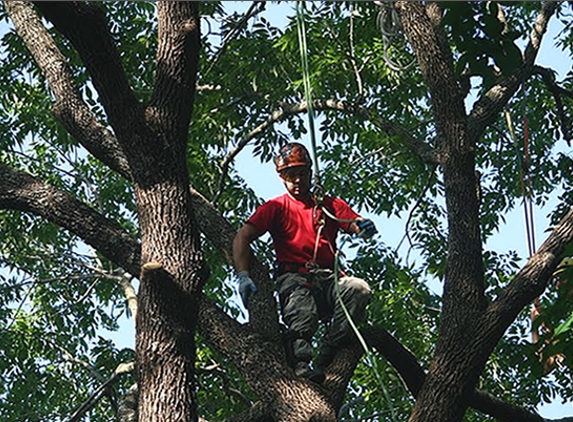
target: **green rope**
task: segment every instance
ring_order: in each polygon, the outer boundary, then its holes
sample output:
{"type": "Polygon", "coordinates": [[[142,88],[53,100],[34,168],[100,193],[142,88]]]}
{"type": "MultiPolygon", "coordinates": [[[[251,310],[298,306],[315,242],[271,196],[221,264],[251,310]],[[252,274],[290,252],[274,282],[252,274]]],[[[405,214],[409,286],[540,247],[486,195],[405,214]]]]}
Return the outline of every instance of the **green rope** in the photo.
{"type": "MultiPolygon", "coordinates": [[[[323,194],[322,187],[320,181],[315,129],[315,118],[312,100],[312,93],[310,79],[310,73],[308,63],[308,53],[306,38],[306,31],[304,19],[305,13],[305,1],[297,1],[296,10],[296,19],[303,78],[304,94],[308,110],[308,120],[311,145],[311,150],[313,161],[314,183],[314,195],[320,205],[323,194]]],[[[396,422],[397,420],[389,392],[384,383],[371,353],[363,337],[343,302],[338,283],[339,261],[339,251],[337,251],[335,257],[334,273],[335,277],[334,281],[337,298],[352,329],[356,335],[365,352],[368,362],[373,369],[376,378],[383,392],[383,394],[388,404],[392,421],[396,422]]],[[[325,212],[330,218],[340,222],[354,222],[357,220],[342,220],[327,212],[326,208],[322,207],[325,212]]]]}
{"type": "Polygon", "coordinates": [[[387,402],[390,413],[391,421],[396,422],[397,418],[395,413],[390,394],[385,384],[379,371],[373,356],[365,340],[345,305],[342,299],[339,283],[339,260],[340,252],[336,250],[334,266],[334,287],[337,297],[337,299],[351,327],[359,341],[366,355],[368,363],[370,364],[375,375],[376,379],[382,390],[383,396],[387,402]]]}
{"type": "MultiPolygon", "coordinates": [[[[322,188],[320,186],[320,171],[318,163],[315,127],[315,117],[312,99],[311,80],[308,62],[308,52],[306,38],[306,31],[304,19],[305,15],[305,1],[297,1],[296,9],[297,27],[300,54],[303,78],[304,95],[308,110],[308,121],[312,155],[313,161],[313,167],[315,191],[322,188]]],[[[316,193],[323,194],[320,192],[315,192],[316,193]]]]}

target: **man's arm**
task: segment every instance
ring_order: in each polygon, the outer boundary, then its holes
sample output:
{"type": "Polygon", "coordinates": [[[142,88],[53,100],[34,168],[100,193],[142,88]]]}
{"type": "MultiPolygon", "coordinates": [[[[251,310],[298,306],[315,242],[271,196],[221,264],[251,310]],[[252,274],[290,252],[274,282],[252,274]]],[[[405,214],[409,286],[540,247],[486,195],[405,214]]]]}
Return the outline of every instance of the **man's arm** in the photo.
{"type": "Polygon", "coordinates": [[[250,257],[251,254],[250,243],[260,235],[259,232],[253,224],[246,223],[239,231],[235,237],[233,243],[233,257],[237,274],[238,288],[244,307],[247,308],[249,297],[258,290],[255,284],[249,275],[250,257]]]}
{"type": "Polygon", "coordinates": [[[253,224],[247,223],[238,231],[233,242],[233,256],[236,272],[240,273],[244,271],[249,271],[251,250],[250,246],[251,242],[258,238],[260,234],[257,228],[253,224]]]}

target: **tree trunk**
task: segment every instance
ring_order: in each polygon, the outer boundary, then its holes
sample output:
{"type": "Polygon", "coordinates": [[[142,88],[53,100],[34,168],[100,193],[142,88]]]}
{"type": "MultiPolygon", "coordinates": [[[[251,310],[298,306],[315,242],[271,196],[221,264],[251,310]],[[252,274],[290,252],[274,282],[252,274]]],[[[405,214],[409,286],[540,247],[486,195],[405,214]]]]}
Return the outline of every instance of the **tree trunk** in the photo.
{"type": "MultiPolygon", "coordinates": [[[[195,350],[194,338],[198,311],[197,298],[206,277],[199,239],[199,231],[193,217],[186,159],[188,129],[192,112],[199,52],[199,25],[198,2],[158,2],[158,28],[157,69],[153,95],[147,107],[141,105],[131,89],[103,11],[98,5],[85,3],[37,2],[36,5],[77,50],[87,68],[117,139],[117,148],[124,153],[129,170],[123,172],[132,178],[135,189],[141,237],[141,271],[137,325],[136,352],[138,361],[139,421],[193,421],[197,419],[194,378],[195,350]]],[[[77,136],[80,141],[90,139],[78,124],[67,124],[85,135],[77,136]]]]}
{"type": "MultiPolygon", "coordinates": [[[[489,309],[484,292],[484,273],[482,257],[478,195],[478,181],[475,174],[475,145],[479,138],[475,123],[465,112],[464,96],[455,75],[452,54],[441,25],[442,12],[439,3],[397,2],[396,6],[400,12],[404,29],[416,54],[418,63],[429,88],[433,114],[437,131],[438,157],[443,170],[448,220],[448,250],[439,339],[429,371],[419,393],[410,420],[414,422],[460,422],[472,398],[473,391],[487,359],[503,332],[493,328],[495,324],[485,325],[489,309]],[[483,332],[496,332],[488,337],[483,332]]],[[[501,100],[516,91],[526,71],[519,70],[509,81],[502,80],[490,92],[504,92],[494,101],[489,98],[490,118],[495,117],[506,102],[501,100]]],[[[533,36],[525,56],[525,65],[532,66],[539,44],[539,34],[533,36]]],[[[554,7],[545,7],[540,11],[539,26],[534,32],[542,33],[544,19],[553,12],[554,7]]],[[[544,283],[545,276],[539,278],[538,287],[544,283]]]]}

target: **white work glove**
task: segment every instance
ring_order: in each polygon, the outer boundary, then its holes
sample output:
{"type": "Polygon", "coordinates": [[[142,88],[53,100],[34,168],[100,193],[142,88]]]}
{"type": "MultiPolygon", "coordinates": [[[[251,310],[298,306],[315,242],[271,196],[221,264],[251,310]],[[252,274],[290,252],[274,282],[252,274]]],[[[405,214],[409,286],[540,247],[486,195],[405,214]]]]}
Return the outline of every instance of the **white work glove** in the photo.
{"type": "Polygon", "coordinates": [[[237,274],[238,288],[241,299],[243,304],[246,309],[247,307],[248,300],[250,296],[258,291],[258,288],[250,277],[248,271],[242,271],[237,274]]]}

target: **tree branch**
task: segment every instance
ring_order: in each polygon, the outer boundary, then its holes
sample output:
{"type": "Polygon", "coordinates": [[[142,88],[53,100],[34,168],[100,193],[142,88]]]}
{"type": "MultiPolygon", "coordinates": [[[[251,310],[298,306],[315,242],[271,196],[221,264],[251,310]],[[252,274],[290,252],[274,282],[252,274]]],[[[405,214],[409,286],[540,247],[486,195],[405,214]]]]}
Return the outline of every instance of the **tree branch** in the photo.
{"type": "Polygon", "coordinates": [[[501,79],[497,84],[492,87],[479,99],[475,103],[469,117],[468,124],[468,132],[470,138],[473,144],[481,137],[486,127],[494,123],[500,113],[507,104],[509,100],[517,91],[525,80],[530,77],[540,46],[543,35],[546,31],[550,18],[553,16],[560,2],[552,1],[543,2],[542,6],[530,35],[530,39],[524,53],[523,64],[511,75],[501,79]]]}
{"type": "Polygon", "coordinates": [[[79,236],[87,243],[104,255],[120,265],[132,274],[139,274],[139,244],[118,224],[107,219],[96,211],[72,196],[45,183],[21,171],[12,169],[0,163],[0,207],[28,212],[45,218],[79,236]]]}
{"type": "MultiPolygon", "coordinates": [[[[269,276],[269,271],[256,257],[252,256],[250,266],[251,277],[256,281],[259,290],[249,301],[249,312],[250,316],[249,323],[255,331],[261,333],[264,337],[273,341],[279,341],[278,313],[274,296],[274,285],[269,276]]],[[[220,215],[213,205],[197,191],[191,188],[191,202],[195,215],[196,222],[208,222],[208,224],[199,224],[201,230],[209,241],[223,253],[229,266],[233,266],[232,244],[236,231],[224,217],[220,215]]]]}
{"type": "Polygon", "coordinates": [[[183,2],[161,1],[157,3],[158,19],[158,38],[157,67],[153,94],[147,110],[147,118],[151,120],[153,126],[161,121],[162,132],[174,132],[162,134],[166,141],[177,143],[176,151],[184,155],[188,138],[188,128],[193,107],[200,46],[200,27],[198,7],[198,2],[183,2]]]}
{"type": "Polygon", "coordinates": [[[107,389],[113,385],[118,380],[120,376],[134,371],[135,367],[135,363],[132,362],[128,363],[123,363],[118,366],[111,377],[98,387],[86,401],[70,416],[69,422],[75,422],[80,421],[89,410],[95,406],[104,395],[107,389]]]}
{"type": "Polygon", "coordinates": [[[130,170],[126,159],[116,139],[108,129],[98,121],[93,113],[82,99],[65,58],[44,26],[29,2],[17,1],[5,1],[4,5],[11,18],[18,33],[31,53],[48,82],[55,98],[53,113],[70,133],[95,157],[107,165],[113,170],[130,179],[130,170]]]}
{"type": "Polygon", "coordinates": [[[85,2],[78,2],[36,1],[35,5],[72,44],[77,51],[91,76],[93,82],[111,125],[114,129],[119,141],[126,144],[126,148],[133,147],[137,150],[138,137],[134,135],[134,130],[143,127],[144,118],[142,108],[130,86],[122,65],[120,57],[109,29],[104,12],[99,5],[85,2]]]}
{"type": "Polygon", "coordinates": [[[247,24],[250,19],[265,10],[266,6],[266,1],[253,1],[247,12],[243,15],[235,27],[230,30],[225,36],[219,49],[212,59],[209,66],[205,72],[205,76],[210,72],[225,52],[229,44],[238,37],[247,24]]]}
{"type": "MultiPolygon", "coordinates": [[[[415,356],[396,339],[382,327],[370,326],[361,330],[368,344],[388,360],[396,370],[413,396],[417,396],[426,378],[426,373],[419,364],[415,356]]],[[[469,405],[475,409],[502,422],[512,422],[516,421],[529,422],[549,422],[538,414],[522,407],[505,402],[486,392],[477,389],[470,395],[469,405]]]]}
{"type": "Polygon", "coordinates": [[[483,317],[481,337],[475,341],[489,342],[492,348],[517,316],[520,311],[536,297],[540,296],[546,288],[562,258],[565,248],[573,242],[573,208],[566,215],[536,252],[514,278],[501,292],[496,300],[491,303],[483,317]]]}

